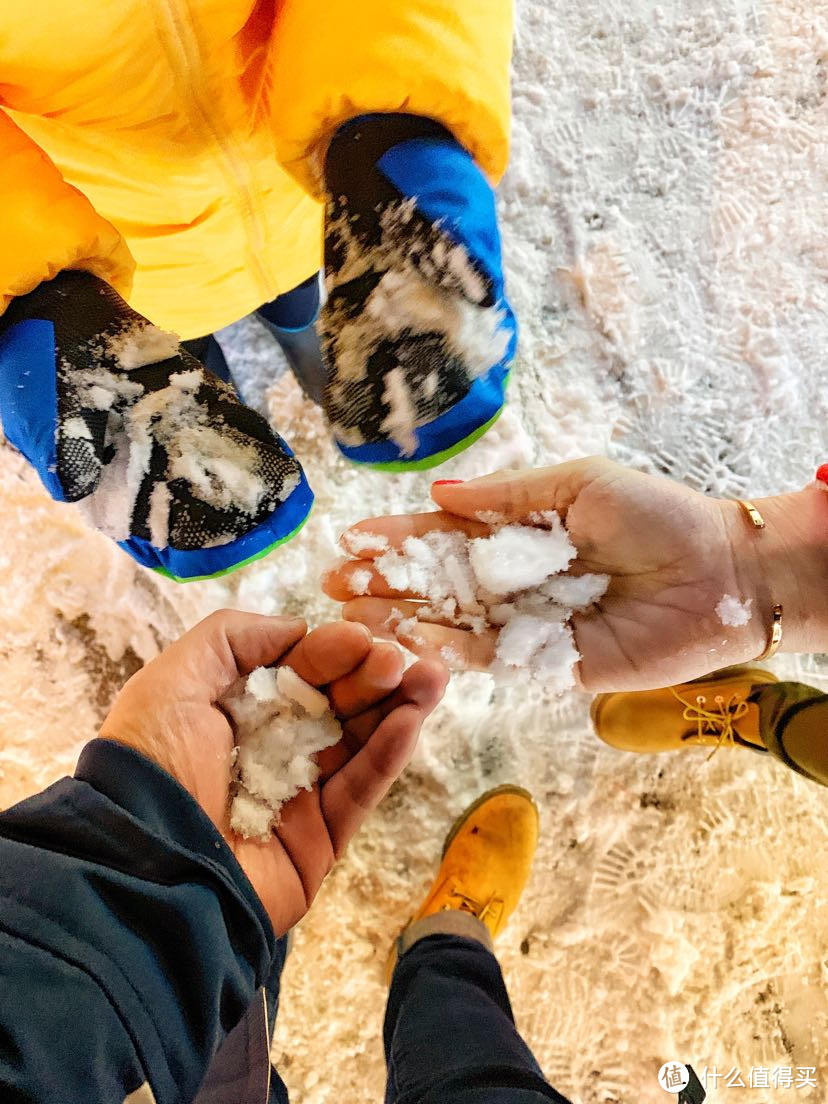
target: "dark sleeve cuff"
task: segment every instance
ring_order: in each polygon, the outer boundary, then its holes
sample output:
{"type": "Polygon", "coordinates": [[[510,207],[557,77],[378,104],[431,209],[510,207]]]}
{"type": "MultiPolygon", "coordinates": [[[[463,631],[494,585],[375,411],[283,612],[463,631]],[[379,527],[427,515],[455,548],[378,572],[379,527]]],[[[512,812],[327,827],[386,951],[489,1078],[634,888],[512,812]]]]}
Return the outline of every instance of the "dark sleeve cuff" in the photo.
{"type": "Polygon", "coordinates": [[[261,933],[272,954],[276,939],[269,918],[249,880],[216,827],[186,789],[152,760],[131,748],[114,741],[98,738],[83,747],[74,775],[75,779],[85,782],[142,824],[144,829],[171,842],[194,858],[200,857],[240,895],[261,926],[261,933]]]}
{"type": "Polygon", "coordinates": [[[66,778],[0,814],[0,940],[10,944],[0,957],[0,1020],[0,1084],[4,1084],[4,1043],[11,1014],[21,1020],[15,1031],[26,1043],[12,1048],[15,1073],[32,1099],[99,1102],[124,1098],[141,1076],[147,1079],[159,1104],[172,1104],[194,1096],[219,1043],[243,1018],[256,992],[271,976],[277,944],[268,916],[232,852],[201,808],[172,777],[144,756],[116,742],[95,740],[83,750],[75,778],[66,778]],[[63,986],[73,1006],[66,1023],[79,1026],[75,1036],[66,1027],[60,1055],[54,1049],[49,1019],[37,1019],[27,1010],[49,1002],[53,988],[63,986]],[[130,1082],[120,1095],[109,1090],[111,1061],[122,1062],[130,1082]],[[104,1005],[112,1012],[105,1041],[98,1009],[104,1005]],[[42,1089],[64,1081],[64,1090],[42,1089]]]}

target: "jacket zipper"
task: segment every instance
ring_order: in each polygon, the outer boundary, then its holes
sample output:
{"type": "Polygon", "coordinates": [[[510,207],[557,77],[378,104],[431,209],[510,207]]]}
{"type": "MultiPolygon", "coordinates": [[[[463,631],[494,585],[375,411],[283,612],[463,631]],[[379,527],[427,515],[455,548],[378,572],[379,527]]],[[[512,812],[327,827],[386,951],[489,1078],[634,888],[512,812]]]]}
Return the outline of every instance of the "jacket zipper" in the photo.
{"type": "Polygon", "coordinates": [[[214,116],[204,90],[190,75],[201,69],[201,53],[194,27],[194,22],[187,0],[154,0],[158,16],[156,23],[161,41],[177,83],[184,97],[187,117],[194,130],[209,141],[216,151],[216,161],[239,207],[247,238],[253,274],[259,286],[262,304],[272,298],[275,282],[262,261],[265,251],[265,237],[263,222],[247,168],[235,147],[234,139],[214,116]]]}

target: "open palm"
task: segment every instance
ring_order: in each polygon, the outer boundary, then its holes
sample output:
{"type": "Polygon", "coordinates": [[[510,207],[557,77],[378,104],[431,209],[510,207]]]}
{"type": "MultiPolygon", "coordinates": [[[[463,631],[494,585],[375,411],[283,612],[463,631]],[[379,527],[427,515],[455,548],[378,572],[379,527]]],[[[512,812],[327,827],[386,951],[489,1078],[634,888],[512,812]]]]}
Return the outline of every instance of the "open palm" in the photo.
{"type": "Polygon", "coordinates": [[[304,621],[224,611],[201,622],[127,683],[102,727],[101,736],[127,744],[157,762],[192,794],[225,838],[270,915],[277,935],[285,932],[303,916],[330,869],[371,809],[379,802],[411,757],[422,722],[441,699],[447,676],[444,666],[423,661],[403,672],[404,662],[397,648],[375,643],[361,625],[329,624],[308,634],[304,621]],[[282,821],[270,840],[243,839],[229,828],[229,794],[234,737],[227,717],[217,703],[238,679],[260,665],[289,664],[303,679],[325,690],[344,729],[343,741],[319,755],[320,779],[311,791],[302,791],[282,809],[282,821]]]}
{"type": "MultiPolygon", "coordinates": [[[[442,512],[365,521],[354,529],[383,534],[397,548],[407,536],[437,529],[461,528],[471,535],[483,535],[488,529],[478,519],[493,513],[506,521],[527,523],[536,511],[555,510],[564,520],[579,557],[572,571],[609,574],[610,586],[598,605],[572,619],[581,661],[577,674],[583,687],[592,691],[651,688],[696,677],[725,664],[752,658],[762,649],[762,630],[756,618],[743,628],[725,628],[715,611],[723,595],[748,596],[732,551],[734,535],[746,525],[737,504],[709,498],[669,480],[643,474],[601,458],[589,458],[546,469],[501,473],[463,484],[434,486],[433,495],[442,512]]],[[[364,561],[353,561],[325,580],[329,595],[345,602],[345,618],[361,621],[378,634],[388,635],[391,609],[413,614],[417,596],[394,594],[375,571],[366,597],[352,598],[351,574],[366,567],[364,561]]],[[[478,635],[445,626],[419,624],[416,639],[401,638],[417,655],[432,656],[448,645],[465,668],[485,669],[494,657],[495,630],[478,635]]]]}

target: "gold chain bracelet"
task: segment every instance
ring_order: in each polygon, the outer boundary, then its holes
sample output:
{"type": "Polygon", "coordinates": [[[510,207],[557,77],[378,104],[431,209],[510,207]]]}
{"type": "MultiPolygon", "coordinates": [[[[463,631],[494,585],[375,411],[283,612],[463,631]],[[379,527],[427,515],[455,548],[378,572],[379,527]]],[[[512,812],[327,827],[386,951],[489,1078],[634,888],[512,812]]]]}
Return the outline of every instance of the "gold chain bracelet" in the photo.
{"type": "MultiPolygon", "coordinates": [[[[771,626],[767,646],[760,655],[756,657],[756,661],[765,661],[773,657],[779,649],[782,641],[783,631],[783,606],[777,603],[773,605],[771,626]]],[[[767,526],[761,513],[753,503],[747,500],[737,499],[738,504],[742,509],[750,523],[755,530],[762,530],[767,526]]]]}

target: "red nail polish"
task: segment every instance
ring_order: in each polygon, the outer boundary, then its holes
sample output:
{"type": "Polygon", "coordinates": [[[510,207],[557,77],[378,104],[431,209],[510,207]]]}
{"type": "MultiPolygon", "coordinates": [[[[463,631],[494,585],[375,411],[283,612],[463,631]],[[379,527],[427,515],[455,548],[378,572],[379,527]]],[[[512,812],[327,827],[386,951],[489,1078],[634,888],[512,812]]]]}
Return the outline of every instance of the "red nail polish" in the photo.
{"type": "Polygon", "coordinates": [[[455,485],[462,484],[465,480],[453,479],[445,479],[436,481],[431,485],[436,486],[440,486],[455,485]]]}
{"type": "Polygon", "coordinates": [[[828,463],[827,463],[820,466],[817,471],[816,476],[816,480],[828,484],[828,463]]]}

